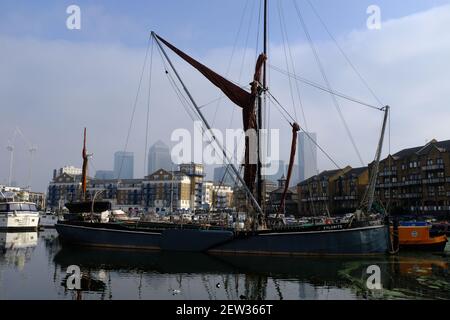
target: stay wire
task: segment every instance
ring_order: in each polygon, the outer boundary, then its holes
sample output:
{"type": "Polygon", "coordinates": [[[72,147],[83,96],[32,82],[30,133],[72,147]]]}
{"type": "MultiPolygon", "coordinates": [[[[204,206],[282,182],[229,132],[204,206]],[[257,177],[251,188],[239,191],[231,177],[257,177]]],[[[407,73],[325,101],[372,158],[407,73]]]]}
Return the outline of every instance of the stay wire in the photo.
{"type": "MultiPolygon", "coordinates": [[[[143,78],[150,48],[151,38],[150,39],[149,37],[147,46],[143,65],[140,77],[136,95],[134,100],[132,113],[129,125],[125,144],[124,149],[123,151],[126,152],[128,147],[129,140],[133,122],[140,93],[143,78]]],[[[123,166],[123,165],[125,158],[126,157],[122,156],[121,162],[117,179],[118,179],[118,183],[119,183],[123,166]]]]}
{"type": "Polygon", "coordinates": [[[365,78],[364,78],[360,72],[352,62],[348,56],[342,48],[335,37],[333,35],[328,27],[310,0],[306,0],[314,13],[322,25],[329,36],[333,41],[339,50],[350,66],[354,71],[364,85],[371,94],[380,105],[380,106],[384,106],[384,105],[377,95],[376,95],[374,91],[369,85],[365,78]]]}
{"type": "MultiPolygon", "coordinates": [[[[248,7],[249,0],[247,0],[244,7],[243,13],[242,13],[238,29],[238,31],[235,38],[231,55],[228,64],[227,68],[226,77],[228,77],[237,46],[238,39],[241,32],[244,20],[248,7]]],[[[214,125],[217,115],[218,110],[220,106],[221,102],[225,95],[221,95],[217,102],[213,119],[212,124],[214,125]]]]}
{"type": "Polygon", "coordinates": [[[278,72],[294,79],[305,84],[325,92],[332,94],[336,96],[355,103],[372,109],[380,111],[384,111],[384,108],[375,106],[371,104],[367,103],[335,90],[328,89],[322,85],[307,79],[291,73],[276,66],[269,64],[268,67],[278,72]]]}
{"type": "MultiPolygon", "coordinates": [[[[338,165],[336,161],[314,140],[308,132],[307,132],[300,126],[301,131],[303,131],[309,140],[311,140],[314,145],[335,165],[337,169],[342,170],[342,167],[338,165]]],[[[282,115],[285,119],[286,121],[292,125],[289,120],[288,117],[293,121],[295,121],[294,119],[281,104],[270,92],[271,91],[266,91],[269,93],[269,97],[274,100],[274,101],[284,112],[284,113],[279,110],[282,115]]]]}
{"type": "MultiPolygon", "coordinates": [[[[287,52],[286,43],[287,41],[283,21],[284,17],[282,16],[281,9],[281,4],[280,0],[277,1],[277,6],[281,33],[282,37],[283,47],[283,51],[287,70],[290,72],[290,67],[287,52]]],[[[290,77],[288,77],[290,95],[292,104],[292,107],[294,111],[295,117],[298,122],[298,118],[296,112],[296,106],[294,97],[293,90],[292,82],[290,77]]]]}
{"type": "MultiPolygon", "coordinates": [[[[147,163],[148,141],[149,129],[150,107],[151,98],[152,80],[153,60],[154,44],[154,40],[152,36],[151,41],[151,46],[150,61],[149,80],[149,84],[147,100],[147,107],[146,128],[145,139],[144,160],[144,174],[146,171],[147,167],[147,163]]],[[[147,172],[148,175],[151,172],[147,172]]]]}
{"type": "MultiPolygon", "coordinates": [[[[329,90],[332,91],[330,82],[329,81],[315,47],[308,29],[296,1],[293,0],[294,5],[298,16],[312,51],[326,85],[329,90]]],[[[352,134],[344,117],[338,100],[335,95],[331,94],[332,100],[340,118],[343,123],[348,136],[359,159],[362,165],[364,165],[364,162],[360,153],[358,149],[355,141],[352,134]]]]}

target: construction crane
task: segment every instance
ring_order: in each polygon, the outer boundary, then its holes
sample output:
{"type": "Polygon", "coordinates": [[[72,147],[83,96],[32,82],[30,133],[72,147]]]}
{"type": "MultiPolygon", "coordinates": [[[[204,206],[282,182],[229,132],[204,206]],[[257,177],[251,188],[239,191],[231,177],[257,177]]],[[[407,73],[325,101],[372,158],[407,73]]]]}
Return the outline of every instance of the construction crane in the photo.
{"type": "Polygon", "coordinates": [[[37,151],[37,146],[32,144],[25,136],[19,127],[15,127],[12,138],[8,142],[7,150],[10,152],[10,161],[8,181],[8,185],[11,186],[12,182],[14,162],[14,155],[16,138],[18,134],[26,144],[30,154],[30,158],[28,174],[27,183],[27,189],[31,189],[32,170],[33,156],[37,151]]]}

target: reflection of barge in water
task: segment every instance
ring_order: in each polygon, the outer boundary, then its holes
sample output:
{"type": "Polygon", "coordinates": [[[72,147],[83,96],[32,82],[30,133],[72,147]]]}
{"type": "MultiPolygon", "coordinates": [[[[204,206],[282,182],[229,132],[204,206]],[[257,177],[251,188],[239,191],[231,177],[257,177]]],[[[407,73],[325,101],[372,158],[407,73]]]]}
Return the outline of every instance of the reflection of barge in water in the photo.
{"type": "Polygon", "coordinates": [[[433,256],[416,256],[404,255],[387,257],[383,256],[358,258],[350,257],[296,257],[274,256],[252,256],[230,255],[210,256],[202,253],[180,252],[152,252],[125,250],[117,250],[71,246],[65,246],[54,257],[55,264],[60,266],[63,270],[71,264],[79,265],[84,274],[96,274],[96,272],[112,273],[161,274],[192,277],[196,275],[235,275],[240,277],[219,277],[220,281],[239,281],[244,277],[246,283],[257,287],[262,292],[266,292],[269,278],[276,282],[288,279],[318,287],[350,288],[356,291],[357,296],[366,297],[369,293],[365,285],[368,276],[367,268],[372,265],[378,265],[381,270],[381,278],[383,290],[382,294],[394,297],[408,297],[408,292],[421,292],[424,297],[432,296],[436,292],[443,293],[442,288],[433,289],[435,274],[445,278],[448,273],[448,261],[442,258],[433,256]]]}

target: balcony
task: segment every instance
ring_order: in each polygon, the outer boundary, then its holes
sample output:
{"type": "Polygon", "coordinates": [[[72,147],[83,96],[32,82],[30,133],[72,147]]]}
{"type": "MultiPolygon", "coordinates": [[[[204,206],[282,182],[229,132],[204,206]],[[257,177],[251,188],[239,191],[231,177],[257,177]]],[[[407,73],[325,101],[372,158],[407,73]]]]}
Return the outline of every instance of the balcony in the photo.
{"type": "Polygon", "coordinates": [[[304,198],[300,200],[303,202],[307,202],[320,201],[328,201],[328,197],[312,197],[308,198],[304,198]]]}
{"type": "Polygon", "coordinates": [[[378,187],[379,188],[392,188],[396,186],[396,183],[381,183],[383,184],[379,184],[378,187]]]}
{"type": "Polygon", "coordinates": [[[355,196],[337,196],[333,198],[333,199],[337,201],[350,200],[355,200],[358,198],[355,196]]]}
{"type": "Polygon", "coordinates": [[[397,171],[382,171],[384,172],[380,172],[379,175],[380,177],[395,176],[397,175],[397,171]]]}
{"type": "Polygon", "coordinates": [[[421,210],[427,212],[435,212],[450,211],[450,206],[426,206],[424,207],[420,207],[421,210]]]}
{"type": "Polygon", "coordinates": [[[433,178],[429,179],[423,179],[422,182],[424,184],[440,184],[445,183],[445,179],[443,178],[433,178]]]}
{"type": "Polygon", "coordinates": [[[421,185],[422,184],[422,180],[416,179],[417,180],[412,180],[402,181],[397,183],[396,186],[400,187],[405,186],[417,185],[421,185]]]}
{"type": "Polygon", "coordinates": [[[398,198],[401,199],[406,199],[421,198],[422,196],[422,194],[418,193],[410,193],[406,194],[402,194],[398,195],[398,198]]]}
{"type": "Polygon", "coordinates": [[[432,165],[423,166],[420,168],[424,171],[442,170],[444,170],[444,164],[436,164],[432,165]]]}

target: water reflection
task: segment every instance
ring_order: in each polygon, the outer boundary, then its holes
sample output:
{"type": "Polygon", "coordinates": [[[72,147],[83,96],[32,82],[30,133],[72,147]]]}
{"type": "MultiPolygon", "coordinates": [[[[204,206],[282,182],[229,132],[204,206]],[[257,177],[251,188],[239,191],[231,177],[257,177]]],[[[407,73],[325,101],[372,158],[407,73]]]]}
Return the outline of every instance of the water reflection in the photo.
{"type": "MultiPolygon", "coordinates": [[[[450,298],[449,290],[448,258],[430,255],[362,258],[288,257],[248,256],[214,256],[198,253],[141,252],[108,250],[76,247],[64,247],[55,255],[54,262],[63,269],[72,264],[78,265],[90,275],[101,272],[108,275],[112,272],[122,274],[135,274],[139,280],[138,288],[142,289],[143,280],[147,285],[154,286],[158,276],[168,275],[176,282],[167,288],[175,296],[187,290],[184,286],[191,286],[193,281],[183,281],[190,278],[201,284],[204,298],[247,299],[257,300],[270,299],[343,299],[414,298],[450,298]],[[366,281],[368,276],[367,268],[372,265],[380,266],[383,290],[379,292],[367,290],[366,281]]],[[[190,298],[202,297],[202,294],[192,294],[190,298]]]]}
{"type": "Polygon", "coordinates": [[[31,256],[34,249],[37,245],[38,241],[38,236],[37,232],[0,232],[0,258],[1,264],[10,265],[16,266],[19,270],[23,269],[27,261],[29,261],[31,256]]]}
{"type": "Polygon", "coordinates": [[[198,253],[175,253],[110,250],[79,247],[61,246],[55,230],[46,230],[45,232],[9,233],[0,233],[0,299],[228,299],[250,299],[254,300],[273,299],[406,299],[415,298],[438,299],[450,299],[450,278],[448,270],[450,259],[448,255],[413,254],[390,257],[353,258],[237,256],[229,255],[209,255],[198,253]],[[369,291],[366,286],[367,268],[372,265],[380,266],[383,291],[369,291]],[[81,290],[77,291],[67,290],[66,283],[68,275],[66,271],[69,265],[78,265],[82,271],[81,290]]]}

